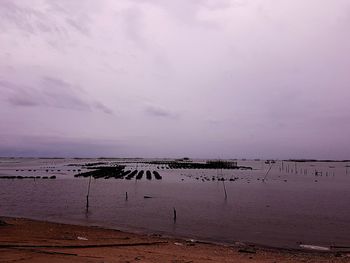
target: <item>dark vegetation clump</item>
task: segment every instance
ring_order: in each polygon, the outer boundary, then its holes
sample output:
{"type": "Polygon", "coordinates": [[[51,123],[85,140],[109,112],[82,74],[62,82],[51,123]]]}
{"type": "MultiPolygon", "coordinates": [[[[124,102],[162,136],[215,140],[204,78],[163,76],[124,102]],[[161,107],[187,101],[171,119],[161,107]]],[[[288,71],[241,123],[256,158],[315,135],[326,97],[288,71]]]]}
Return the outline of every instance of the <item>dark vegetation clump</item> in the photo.
{"type": "Polygon", "coordinates": [[[171,169],[238,169],[237,162],[221,161],[207,161],[206,163],[202,163],[184,162],[173,162],[168,164],[171,169]]]}
{"type": "Polygon", "coordinates": [[[127,180],[131,180],[138,172],[138,170],[135,170],[131,172],[125,179],[127,180]]]}
{"type": "Polygon", "coordinates": [[[111,167],[107,166],[103,166],[99,167],[95,167],[93,171],[91,171],[80,173],[75,175],[75,177],[89,177],[91,176],[96,179],[101,178],[107,178],[105,179],[114,178],[119,179],[124,177],[126,175],[124,171],[125,166],[115,166],[111,167]]]}
{"type": "Polygon", "coordinates": [[[126,170],[128,171],[123,171],[120,178],[124,178],[126,176],[130,173],[131,173],[131,170],[126,170]]]}
{"type": "Polygon", "coordinates": [[[14,179],[17,177],[15,176],[0,176],[0,179],[14,179]]]}
{"type": "Polygon", "coordinates": [[[136,180],[138,180],[142,179],[144,172],[142,169],[141,172],[140,170],[137,176],[136,175],[136,180]]]}
{"type": "Polygon", "coordinates": [[[157,171],[153,171],[153,176],[154,174],[155,179],[160,180],[162,179],[162,177],[157,171]]]}
{"type": "Polygon", "coordinates": [[[104,165],[108,163],[102,162],[95,162],[93,163],[87,163],[82,166],[85,167],[83,166],[87,167],[91,167],[100,165],[104,165]]]}
{"type": "MultiPolygon", "coordinates": [[[[131,179],[141,180],[144,174],[144,170],[124,170],[126,166],[124,165],[118,165],[114,166],[89,166],[88,169],[92,169],[91,170],[73,175],[76,177],[85,177],[83,178],[92,177],[98,179],[100,178],[109,179],[113,178],[118,179],[133,180],[131,179]]],[[[162,177],[157,171],[153,171],[154,176],[157,180],[161,180],[163,178],[162,177]]],[[[152,175],[151,171],[146,171],[146,177],[149,181],[150,180],[152,179],[152,175]]]]}
{"type": "Polygon", "coordinates": [[[184,159],[180,159],[173,161],[167,161],[169,160],[161,161],[153,161],[148,163],[153,164],[155,164],[161,167],[161,169],[247,169],[251,170],[252,168],[251,167],[239,166],[238,165],[236,161],[214,160],[209,161],[205,162],[193,162],[191,159],[187,158],[182,158],[184,159]]]}
{"type": "Polygon", "coordinates": [[[42,177],[38,176],[17,176],[11,175],[13,176],[0,176],[0,179],[39,179],[42,177]]]}
{"type": "Polygon", "coordinates": [[[148,170],[146,172],[146,178],[149,180],[153,179],[152,178],[151,172],[148,170]]]}

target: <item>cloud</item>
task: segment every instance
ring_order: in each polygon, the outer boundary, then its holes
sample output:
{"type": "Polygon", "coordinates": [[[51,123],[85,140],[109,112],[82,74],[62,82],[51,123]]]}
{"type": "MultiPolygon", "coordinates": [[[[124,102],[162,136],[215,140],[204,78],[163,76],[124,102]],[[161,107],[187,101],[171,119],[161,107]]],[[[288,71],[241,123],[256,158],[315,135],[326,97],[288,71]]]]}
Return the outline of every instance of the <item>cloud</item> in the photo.
{"type": "MultiPolygon", "coordinates": [[[[349,0],[326,1],[224,0],[120,0],[75,0],[0,0],[0,122],[6,131],[20,134],[59,134],[63,137],[118,138],[131,135],[136,137],[126,139],[136,152],[142,153],[142,143],[157,140],[167,142],[171,136],[170,144],[144,145],[144,152],[170,154],[176,152],[197,150],[199,155],[205,152],[215,155],[224,151],[232,155],[257,151],[278,157],[278,151],[270,148],[269,144],[278,145],[286,157],[295,144],[301,152],[309,150],[320,156],[320,145],[329,142],[340,147],[345,144],[350,130],[349,77],[350,39],[345,30],[349,23],[349,0]],[[113,114],[114,107],[118,107],[118,121],[112,121],[109,114],[113,114]],[[135,143],[137,136],[143,137],[135,143]]],[[[334,149],[334,156],[344,156],[343,152],[334,149]]]]}
{"type": "Polygon", "coordinates": [[[101,111],[107,114],[113,114],[113,111],[102,103],[97,101],[90,101],[84,98],[82,94],[76,92],[77,88],[75,88],[69,83],[59,79],[50,77],[44,77],[39,83],[38,87],[28,86],[0,80],[0,92],[2,92],[7,102],[14,106],[19,107],[50,107],[73,110],[86,111],[96,110],[101,111]]]}
{"type": "Polygon", "coordinates": [[[82,34],[87,36],[88,34],[89,36],[89,31],[88,27],[83,24],[81,24],[79,20],[76,20],[69,18],[66,19],[67,24],[68,24],[82,34]]]}
{"type": "Polygon", "coordinates": [[[40,94],[38,94],[37,90],[36,90],[31,87],[25,86],[26,85],[21,86],[14,83],[1,80],[0,81],[0,88],[1,86],[0,92],[3,93],[3,97],[7,100],[7,102],[14,106],[27,107],[31,107],[38,106],[43,102],[40,102],[40,94]]]}
{"type": "Polygon", "coordinates": [[[31,98],[30,98],[23,96],[13,96],[15,97],[10,97],[8,100],[10,103],[11,104],[15,106],[28,107],[39,106],[40,104],[36,101],[31,98]]]}
{"type": "Polygon", "coordinates": [[[44,34],[49,37],[53,34],[58,35],[62,37],[66,37],[70,34],[72,30],[85,36],[89,36],[89,26],[90,20],[88,16],[78,11],[76,12],[67,12],[67,8],[63,8],[63,6],[56,4],[50,2],[52,1],[45,1],[40,4],[36,3],[12,0],[3,0],[0,4],[0,22],[1,20],[0,28],[5,32],[15,28],[26,34],[33,35],[40,35],[44,34]]]}
{"type": "MultiPolygon", "coordinates": [[[[183,22],[194,21],[195,15],[199,8],[203,5],[204,1],[202,0],[194,0],[190,1],[184,0],[179,0],[175,2],[173,1],[151,0],[141,0],[141,2],[158,6],[162,8],[167,12],[177,18],[183,22]]],[[[133,0],[134,2],[138,2],[137,0],[133,0]]]]}
{"type": "Polygon", "coordinates": [[[143,36],[143,30],[144,30],[142,21],[143,17],[143,14],[140,8],[133,7],[129,8],[128,8],[122,12],[123,24],[124,31],[127,37],[135,43],[140,47],[144,47],[148,44],[146,40],[143,36]]]}
{"type": "Polygon", "coordinates": [[[105,113],[108,114],[113,114],[113,111],[109,108],[105,106],[105,105],[100,102],[96,102],[92,105],[97,109],[100,110],[105,113]]]}
{"type": "Polygon", "coordinates": [[[152,105],[149,105],[145,107],[145,113],[149,115],[149,116],[156,117],[172,119],[174,119],[178,118],[178,114],[172,112],[168,110],[161,107],[152,105]]]}
{"type": "Polygon", "coordinates": [[[71,84],[59,79],[49,77],[45,77],[42,81],[44,87],[42,90],[42,94],[44,98],[48,105],[59,108],[73,109],[80,110],[90,110],[91,108],[88,102],[84,101],[75,91],[71,84]]]}
{"type": "MultiPolygon", "coordinates": [[[[17,5],[16,5],[15,1],[9,1],[5,0],[1,2],[0,9],[0,17],[1,21],[10,23],[18,28],[29,33],[34,33],[33,23],[36,24],[38,19],[41,17],[40,13],[32,9],[28,8],[21,7],[17,5]],[[29,21],[31,20],[32,22],[29,21]]],[[[7,26],[3,26],[4,30],[7,26]]]]}

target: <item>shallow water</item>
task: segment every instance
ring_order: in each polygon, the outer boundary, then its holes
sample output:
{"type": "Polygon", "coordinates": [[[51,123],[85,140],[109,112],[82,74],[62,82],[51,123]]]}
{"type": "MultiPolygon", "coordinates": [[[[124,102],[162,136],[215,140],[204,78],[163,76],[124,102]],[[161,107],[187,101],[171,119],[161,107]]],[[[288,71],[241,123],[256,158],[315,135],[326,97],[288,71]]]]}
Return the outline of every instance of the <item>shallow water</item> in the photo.
{"type": "Polygon", "coordinates": [[[261,181],[270,167],[262,161],[239,161],[238,165],[251,166],[255,170],[233,170],[157,169],[157,165],[128,163],[131,169],[158,170],[164,180],[146,180],[145,175],[141,181],[132,180],[102,179],[92,180],[90,196],[90,206],[88,214],[85,207],[88,179],[74,178],[75,170],[81,168],[66,165],[99,161],[99,160],[49,159],[4,159],[0,160],[0,175],[20,175],[57,176],[57,180],[29,179],[0,179],[0,215],[32,218],[60,222],[102,226],[138,232],[154,233],[219,242],[232,243],[239,241],[279,247],[298,248],[300,243],[323,246],[340,245],[350,245],[350,218],[349,199],[350,168],[346,168],[347,163],[293,163],[284,162],[282,171],[281,161],[274,164],[265,181],[261,181]],[[225,181],[227,199],[225,199],[223,182],[215,181],[202,181],[201,178],[216,176],[227,178],[240,178],[234,181],[225,181]],[[177,212],[177,221],[173,221],[173,207],[177,212]],[[315,170],[323,172],[322,176],[315,176],[315,170]],[[128,192],[128,201],[125,200],[125,192],[128,192]],[[145,195],[153,197],[145,200],[145,195]],[[285,171],[289,165],[289,172],[285,171]]]}

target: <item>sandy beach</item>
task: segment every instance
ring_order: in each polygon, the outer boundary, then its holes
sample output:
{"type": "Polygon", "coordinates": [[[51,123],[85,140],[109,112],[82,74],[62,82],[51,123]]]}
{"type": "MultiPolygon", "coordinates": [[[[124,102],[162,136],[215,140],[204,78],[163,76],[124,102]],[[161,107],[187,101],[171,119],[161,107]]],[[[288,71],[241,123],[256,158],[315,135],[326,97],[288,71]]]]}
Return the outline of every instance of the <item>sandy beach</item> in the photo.
{"type": "Polygon", "coordinates": [[[201,243],[169,238],[134,234],[96,227],[91,227],[45,222],[19,218],[12,218],[2,217],[0,228],[0,262],[128,262],[228,262],[345,262],[350,262],[350,255],[343,253],[322,253],[273,249],[241,245],[233,246],[227,246],[201,243]]]}

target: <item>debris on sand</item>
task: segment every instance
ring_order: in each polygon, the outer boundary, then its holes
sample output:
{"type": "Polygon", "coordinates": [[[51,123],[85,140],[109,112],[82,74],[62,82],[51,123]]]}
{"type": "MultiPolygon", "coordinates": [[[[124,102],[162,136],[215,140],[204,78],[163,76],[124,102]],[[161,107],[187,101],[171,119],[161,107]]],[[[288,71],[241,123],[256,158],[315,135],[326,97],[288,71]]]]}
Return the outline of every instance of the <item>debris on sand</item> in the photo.
{"type": "Polygon", "coordinates": [[[312,250],[323,251],[330,251],[330,248],[329,247],[325,247],[321,246],[311,245],[301,244],[300,247],[304,249],[312,250]]]}
{"type": "Polygon", "coordinates": [[[242,248],[238,250],[238,252],[243,253],[255,254],[256,252],[256,250],[255,249],[250,247],[245,247],[247,248],[242,248]]]}

